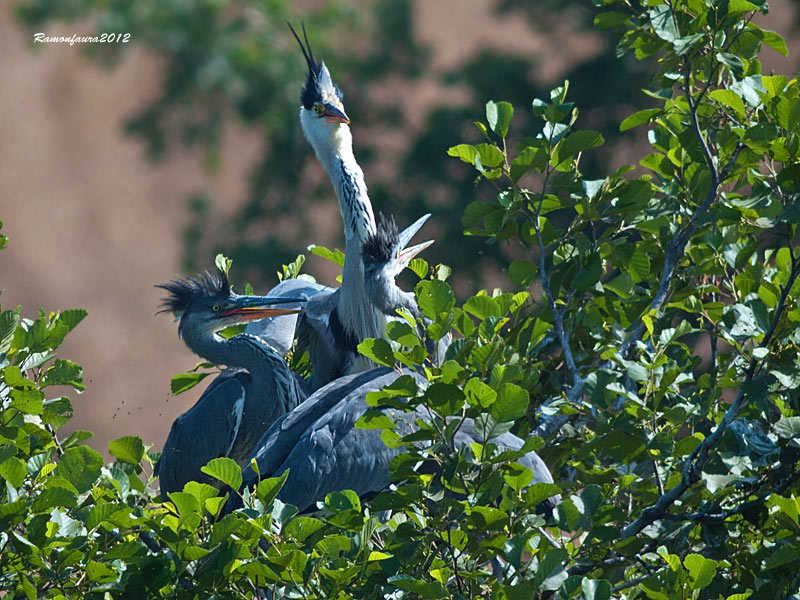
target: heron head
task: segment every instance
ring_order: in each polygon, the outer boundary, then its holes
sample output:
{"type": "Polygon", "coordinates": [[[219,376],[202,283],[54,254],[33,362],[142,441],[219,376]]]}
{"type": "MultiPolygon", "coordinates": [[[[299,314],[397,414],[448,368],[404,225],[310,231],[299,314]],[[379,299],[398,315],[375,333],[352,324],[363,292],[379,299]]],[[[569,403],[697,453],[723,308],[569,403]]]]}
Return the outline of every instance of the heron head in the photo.
{"type": "Polygon", "coordinates": [[[431,215],[425,215],[403,231],[399,232],[393,217],[386,217],[380,212],[377,220],[377,224],[375,233],[368,235],[362,247],[362,259],[366,280],[377,280],[385,276],[392,282],[416,255],[432,244],[432,240],[408,247],[409,241],[431,215]]]}
{"type": "Polygon", "coordinates": [[[218,269],[214,271],[207,271],[196,277],[179,279],[155,286],[167,291],[167,296],[162,299],[161,312],[180,313],[179,333],[182,338],[187,330],[198,331],[210,335],[231,326],[265,318],[298,313],[303,311],[297,308],[279,308],[274,305],[304,303],[303,298],[271,298],[267,296],[258,296],[238,295],[232,291],[227,275],[223,270],[218,269]]]}
{"type": "Polygon", "coordinates": [[[301,100],[303,113],[315,126],[329,128],[331,126],[346,125],[350,122],[345,112],[342,100],[343,96],[341,91],[333,81],[329,71],[324,63],[318,63],[313,55],[304,26],[302,27],[304,42],[289,23],[290,29],[300,46],[307,64],[308,70],[306,80],[301,93],[301,100]]]}

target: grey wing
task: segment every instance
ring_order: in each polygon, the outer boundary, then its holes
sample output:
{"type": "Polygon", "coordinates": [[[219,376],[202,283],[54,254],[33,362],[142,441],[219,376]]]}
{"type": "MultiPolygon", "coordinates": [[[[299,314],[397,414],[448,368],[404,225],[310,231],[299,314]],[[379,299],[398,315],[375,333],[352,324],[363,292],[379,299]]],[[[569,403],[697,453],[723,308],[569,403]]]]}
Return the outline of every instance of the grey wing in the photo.
{"type": "Polygon", "coordinates": [[[388,448],[382,441],[379,430],[355,429],[354,424],[367,408],[365,404],[354,402],[344,406],[337,406],[337,414],[304,434],[278,471],[289,470],[289,476],[278,497],[283,501],[295,505],[302,511],[310,510],[329,493],[346,489],[353,489],[359,496],[385,488],[388,483],[390,461],[401,450],[388,448]]]}
{"type": "MultiPolygon", "coordinates": [[[[378,390],[395,380],[400,375],[389,368],[377,368],[367,372],[343,377],[320,389],[296,409],[274,424],[261,441],[255,456],[262,477],[278,476],[289,468],[289,476],[279,496],[282,500],[296,505],[303,511],[330,492],[343,489],[353,489],[360,494],[383,489],[388,481],[388,465],[396,451],[390,451],[382,441],[378,430],[355,429],[354,424],[368,408],[365,397],[369,391],[378,390]]],[[[245,482],[251,486],[257,478],[245,468],[245,482]]]]}
{"type": "MultiPolygon", "coordinates": [[[[246,328],[245,332],[259,337],[282,356],[289,352],[293,344],[298,315],[284,315],[250,323],[246,328]]],[[[327,288],[323,285],[301,279],[288,279],[281,282],[266,294],[273,297],[299,297],[307,300],[327,288]]],[[[282,306],[288,308],[300,308],[300,305],[287,304],[282,306]]]]}
{"type": "MultiPolygon", "coordinates": [[[[391,369],[383,367],[368,372],[342,377],[322,388],[310,396],[293,410],[276,420],[255,446],[252,456],[256,461],[262,477],[270,477],[281,473],[278,469],[304,433],[313,426],[315,422],[367,383],[392,373],[391,369]]],[[[254,483],[258,478],[248,465],[243,472],[245,486],[254,483]]]]}
{"type": "Polygon", "coordinates": [[[247,375],[239,371],[222,373],[212,382],[192,408],[178,417],[173,423],[157,467],[162,498],[166,498],[166,493],[182,490],[186,482],[194,480],[209,482],[199,469],[212,459],[228,455],[236,437],[245,401],[245,386],[239,378],[247,375]]]}
{"type": "MultiPolygon", "coordinates": [[[[369,408],[365,399],[367,392],[380,389],[400,376],[394,372],[376,368],[371,378],[353,390],[315,421],[311,427],[305,429],[274,474],[279,474],[289,469],[289,476],[278,497],[283,501],[296,505],[302,511],[311,509],[330,492],[346,489],[353,489],[359,496],[384,489],[389,482],[389,463],[402,450],[388,448],[382,440],[380,430],[358,429],[354,424],[369,408]]],[[[398,413],[397,417],[410,423],[417,415],[413,413],[398,413]]]]}

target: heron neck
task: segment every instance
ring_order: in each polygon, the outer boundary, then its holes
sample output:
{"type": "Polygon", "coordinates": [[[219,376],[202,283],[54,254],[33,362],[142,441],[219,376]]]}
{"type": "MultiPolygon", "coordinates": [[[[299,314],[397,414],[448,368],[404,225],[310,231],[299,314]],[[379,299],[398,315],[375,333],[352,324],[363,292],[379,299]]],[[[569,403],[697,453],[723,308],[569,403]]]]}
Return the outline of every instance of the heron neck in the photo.
{"type": "Polygon", "coordinates": [[[350,146],[341,149],[329,174],[336,191],[344,224],[345,242],[345,255],[339,301],[337,307],[343,327],[348,331],[354,334],[359,341],[369,337],[383,337],[386,324],[385,316],[372,305],[365,291],[363,264],[361,254],[363,244],[369,234],[373,234],[377,230],[372,208],[362,170],[356,161],[350,146]]]}
{"type": "MultiPolygon", "coordinates": [[[[181,332],[181,336],[188,347],[197,355],[218,366],[224,366],[244,369],[249,372],[254,390],[276,391],[276,381],[280,379],[292,380],[291,374],[283,358],[259,338],[249,334],[240,334],[226,340],[216,333],[210,335],[195,328],[190,328],[181,332]]],[[[299,402],[297,395],[276,393],[274,398],[264,398],[264,400],[277,400],[287,405],[281,407],[284,412],[292,409],[299,402]]]]}
{"type": "Polygon", "coordinates": [[[356,161],[352,147],[352,138],[348,125],[341,124],[329,138],[330,144],[326,150],[311,142],[322,165],[328,174],[337,196],[344,227],[345,241],[345,260],[337,308],[343,327],[360,340],[370,337],[383,337],[386,321],[384,315],[373,307],[365,293],[361,250],[366,237],[376,231],[376,224],[362,169],[356,161]]]}
{"type": "Polygon", "coordinates": [[[301,109],[301,124],[308,140],[312,146],[318,159],[328,175],[336,194],[344,224],[345,237],[348,244],[357,242],[358,252],[367,235],[376,231],[376,224],[362,169],[357,162],[353,152],[352,135],[349,126],[343,123],[331,125],[320,128],[319,123],[312,122],[314,118],[301,109]]]}
{"type": "Polygon", "coordinates": [[[353,152],[351,131],[347,124],[338,124],[322,129],[315,125],[314,118],[309,112],[301,109],[301,124],[308,140],[312,146],[318,159],[328,175],[337,197],[344,226],[345,242],[345,259],[337,309],[343,327],[360,341],[368,337],[382,337],[385,330],[386,317],[369,302],[364,289],[364,278],[361,251],[364,242],[368,235],[376,231],[376,224],[362,169],[357,162],[353,152]]]}

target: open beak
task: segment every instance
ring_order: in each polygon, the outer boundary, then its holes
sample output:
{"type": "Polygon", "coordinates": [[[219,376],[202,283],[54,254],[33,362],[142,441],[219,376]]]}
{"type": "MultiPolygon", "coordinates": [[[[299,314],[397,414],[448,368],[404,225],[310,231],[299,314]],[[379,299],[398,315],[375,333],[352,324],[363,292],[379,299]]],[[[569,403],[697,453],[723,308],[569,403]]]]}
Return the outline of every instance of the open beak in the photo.
{"type": "MultiPolygon", "coordinates": [[[[400,253],[402,254],[414,236],[429,218],[431,214],[426,214],[421,217],[411,225],[398,234],[399,241],[400,253]]],[[[426,244],[430,245],[432,241],[426,244]]],[[[419,252],[418,250],[415,254],[419,252]]]]}
{"type": "Polygon", "coordinates": [[[434,243],[434,240],[431,240],[415,245],[409,248],[404,248],[398,251],[398,262],[404,267],[408,265],[412,259],[418,255],[422,251],[434,243]]]}
{"type": "Polygon", "coordinates": [[[325,106],[325,111],[322,115],[326,120],[330,124],[340,123],[349,124],[350,120],[348,116],[341,110],[334,106],[326,103],[325,106]]]}
{"type": "Polygon", "coordinates": [[[238,306],[219,315],[221,317],[227,317],[236,316],[238,321],[243,322],[258,320],[271,317],[302,313],[304,309],[296,308],[273,308],[272,305],[281,304],[296,304],[306,302],[301,298],[291,298],[260,296],[250,296],[242,298],[237,302],[238,306]]]}

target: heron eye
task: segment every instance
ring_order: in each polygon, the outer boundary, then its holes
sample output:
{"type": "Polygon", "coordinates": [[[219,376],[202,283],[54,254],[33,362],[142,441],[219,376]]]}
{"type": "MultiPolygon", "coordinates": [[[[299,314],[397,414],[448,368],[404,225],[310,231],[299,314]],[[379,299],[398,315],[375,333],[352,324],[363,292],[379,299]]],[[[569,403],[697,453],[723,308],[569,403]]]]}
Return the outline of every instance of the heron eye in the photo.
{"type": "Polygon", "coordinates": [[[219,312],[221,309],[220,305],[213,305],[211,308],[212,311],[215,312],[219,312]]]}
{"type": "Polygon", "coordinates": [[[312,108],[316,114],[320,116],[325,112],[325,108],[323,104],[321,103],[315,103],[312,108]]]}

